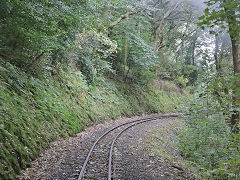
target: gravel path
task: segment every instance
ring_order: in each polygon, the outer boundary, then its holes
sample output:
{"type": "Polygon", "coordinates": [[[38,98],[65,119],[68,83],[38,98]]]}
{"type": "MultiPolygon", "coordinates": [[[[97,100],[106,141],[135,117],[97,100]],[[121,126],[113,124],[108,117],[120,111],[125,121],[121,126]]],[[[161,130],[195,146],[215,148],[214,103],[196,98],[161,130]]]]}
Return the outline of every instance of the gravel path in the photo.
{"type": "MultiPolygon", "coordinates": [[[[126,131],[118,140],[114,149],[113,166],[113,179],[139,180],[184,179],[190,179],[187,173],[173,167],[162,157],[151,152],[151,148],[148,139],[150,137],[150,133],[155,129],[165,126],[169,123],[176,120],[176,118],[167,118],[138,125],[126,131]]],[[[100,135],[108,129],[121,123],[147,117],[157,116],[155,115],[127,118],[122,118],[115,121],[108,122],[90,127],[83,132],[76,135],[76,137],[71,137],[65,140],[61,140],[54,142],[48,150],[41,154],[39,158],[32,162],[32,167],[25,170],[19,179],[59,179],[70,180],[77,179],[83,163],[91,146],[100,135]]],[[[102,140],[101,144],[97,145],[96,149],[90,159],[91,160],[87,167],[84,179],[94,179],[99,180],[106,179],[107,175],[107,161],[109,146],[114,135],[115,135],[120,131],[115,131],[102,140]]]]}

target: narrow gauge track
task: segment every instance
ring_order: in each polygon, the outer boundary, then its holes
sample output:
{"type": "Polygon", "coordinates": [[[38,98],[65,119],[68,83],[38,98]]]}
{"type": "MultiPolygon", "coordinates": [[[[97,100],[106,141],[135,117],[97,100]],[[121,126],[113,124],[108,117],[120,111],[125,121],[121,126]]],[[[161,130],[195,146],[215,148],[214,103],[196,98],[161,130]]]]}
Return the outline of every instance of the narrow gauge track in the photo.
{"type": "Polygon", "coordinates": [[[126,127],[117,134],[114,138],[112,142],[109,150],[108,165],[108,180],[111,180],[112,178],[112,162],[113,150],[115,143],[120,136],[127,130],[139,124],[145,123],[150,121],[159,120],[165,118],[178,117],[181,115],[164,115],[155,117],[148,118],[144,118],[128,122],[118,125],[108,130],[104,133],[95,141],[90,150],[85,160],[79,175],[78,178],[78,180],[83,180],[85,171],[90,158],[97,144],[107,135],[113,131],[116,130],[121,127],[126,126],[128,127],[126,127]]]}

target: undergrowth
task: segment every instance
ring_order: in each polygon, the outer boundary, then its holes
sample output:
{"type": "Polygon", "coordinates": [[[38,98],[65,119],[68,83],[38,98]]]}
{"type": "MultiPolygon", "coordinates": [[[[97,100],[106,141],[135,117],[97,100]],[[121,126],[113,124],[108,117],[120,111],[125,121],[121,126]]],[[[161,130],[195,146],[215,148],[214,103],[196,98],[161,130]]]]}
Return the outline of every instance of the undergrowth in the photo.
{"type": "Polygon", "coordinates": [[[231,133],[231,128],[226,120],[226,116],[221,113],[216,111],[216,106],[215,101],[212,100],[210,104],[207,108],[201,99],[197,99],[196,101],[190,102],[192,103],[187,111],[191,113],[185,118],[186,122],[182,127],[178,135],[178,139],[176,145],[181,154],[184,159],[192,164],[200,173],[203,179],[231,180],[239,179],[240,175],[240,153],[239,149],[240,135],[231,133]]]}
{"type": "Polygon", "coordinates": [[[165,160],[161,161],[168,164],[172,164],[175,167],[179,167],[177,168],[183,172],[179,173],[179,177],[174,177],[177,179],[200,179],[200,176],[196,168],[194,168],[192,164],[188,161],[181,157],[178,150],[175,145],[177,136],[179,132],[180,128],[184,127],[185,125],[183,119],[179,119],[171,122],[170,122],[157,130],[152,131],[150,137],[148,141],[151,146],[151,152],[152,152],[157,155],[162,157],[165,160]]]}
{"type": "Polygon", "coordinates": [[[66,70],[58,70],[54,76],[50,76],[50,73],[37,77],[30,76],[9,63],[2,63],[0,66],[0,154],[1,161],[0,168],[0,177],[3,179],[14,179],[16,175],[20,173],[21,169],[28,167],[31,161],[38,156],[40,152],[47,148],[51,142],[61,137],[71,136],[81,131],[87,126],[107,120],[114,119],[123,116],[139,115],[143,113],[174,112],[178,112],[178,105],[184,102],[185,97],[175,92],[166,92],[160,89],[154,84],[147,86],[134,85],[126,84],[120,81],[107,79],[103,77],[98,77],[93,83],[88,84],[81,72],[72,69],[66,70]]]}

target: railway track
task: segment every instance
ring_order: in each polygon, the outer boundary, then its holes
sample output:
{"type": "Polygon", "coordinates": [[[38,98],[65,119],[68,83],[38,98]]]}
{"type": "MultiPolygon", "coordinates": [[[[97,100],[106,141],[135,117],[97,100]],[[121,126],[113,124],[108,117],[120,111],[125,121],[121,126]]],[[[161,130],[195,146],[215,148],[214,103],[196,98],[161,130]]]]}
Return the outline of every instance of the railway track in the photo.
{"type": "Polygon", "coordinates": [[[103,133],[93,144],[87,155],[82,167],[82,168],[78,177],[78,180],[83,180],[84,178],[85,173],[91,157],[95,150],[97,149],[96,146],[100,144],[101,140],[102,142],[104,138],[109,135],[113,132],[118,133],[113,137],[111,137],[112,141],[111,139],[110,145],[108,148],[108,157],[106,157],[106,161],[108,162],[107,168],[108,166],[108,172],[106,175],[105,179],[111,180],[112,178],[112,169],[113,155],[113,151],[115,144],[117,140],[124,132],[133,127],[140,124],[158,120],[165,118],[178,117],[181,115],[161,115],[163,116],[159,116],[148,118],[144,118],[128,122],[124,123],[123,123],[112,128],[103,133]]]}

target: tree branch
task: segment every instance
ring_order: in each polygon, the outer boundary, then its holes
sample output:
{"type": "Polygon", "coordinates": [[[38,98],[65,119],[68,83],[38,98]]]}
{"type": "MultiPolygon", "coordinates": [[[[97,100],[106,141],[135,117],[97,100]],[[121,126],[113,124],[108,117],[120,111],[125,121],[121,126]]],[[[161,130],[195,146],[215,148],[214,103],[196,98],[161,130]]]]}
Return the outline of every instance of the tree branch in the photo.
{"type": "Polygon", "coordinates": [[[174,7],[168,10],[161,21],[156,33],[155,42],[155,49],[156,51],[159,45],[159,42],[158,41],[160,37],[160,35],[162,32],[164,28],[165,23],[165,19],[169,17],[174,10],[179,6],[180,2],[176,3],[174,7]]]}
{"type": "Polygon", "coordinates": [[[111,29],[123,20],[127,19],[129,15],[133,15],[137,13],[138,12],[131,11],[133,12],[127,12],[127,13],[123,15],[115,21],[109,26],[109,29],[111,29]]]}

